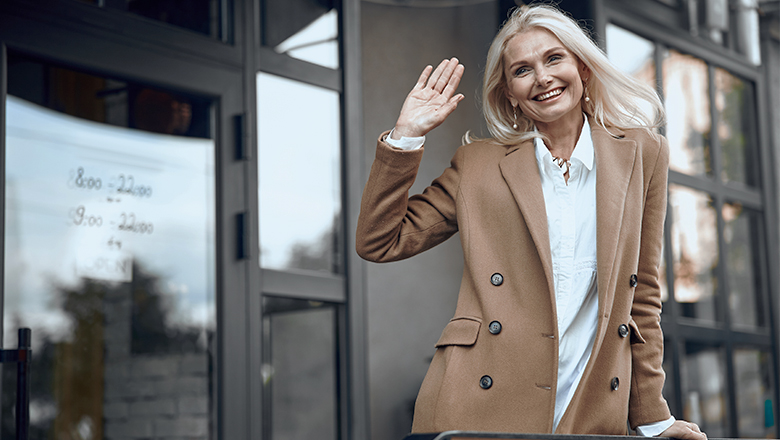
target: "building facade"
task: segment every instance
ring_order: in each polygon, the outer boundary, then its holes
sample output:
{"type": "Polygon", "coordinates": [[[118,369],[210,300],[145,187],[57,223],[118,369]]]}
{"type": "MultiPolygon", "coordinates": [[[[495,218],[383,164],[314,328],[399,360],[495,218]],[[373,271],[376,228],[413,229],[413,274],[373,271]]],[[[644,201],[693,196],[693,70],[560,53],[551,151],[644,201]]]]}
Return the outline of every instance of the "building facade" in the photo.
{"type": "MultiPolygon", "coordinates": [[[[448,121],[428,136],[426,154],[413,190],[419,192],[447,166],[465,131],[487,136],[479,111],[479,89],[487,46],[514,2],[503,0],[46,0],[5,0],[0,5],[0,147],[3,153],[3,261],[0,309],[3,347],[13,347],[18,326],[33,329],[31,432],[34,438],[79,439],[401,439],[409,430],[415,397],[442,328],[453,314],[463,257],[456,238],[410,260],[382,265],[363,262],[354,252],[354,232],[361,194],[378,134],[392,126],[405,96],[424,66],[455,55],[467,66],[461,89],[466,98],[448,121]]],[[[616,65],[656,88],[664,100],[669,120],[661,130],[670,141],[671,161],[663,279],[666,395],[674,415],[698,422],[711,437],[778,437],[779,256],[778,183],[780,136],[780,4],[773,0],[571,0],[559,5],[585,24],[616,65]]],[[[13,369],[3,368],[0,438],[13,438],[13,369]]]]}

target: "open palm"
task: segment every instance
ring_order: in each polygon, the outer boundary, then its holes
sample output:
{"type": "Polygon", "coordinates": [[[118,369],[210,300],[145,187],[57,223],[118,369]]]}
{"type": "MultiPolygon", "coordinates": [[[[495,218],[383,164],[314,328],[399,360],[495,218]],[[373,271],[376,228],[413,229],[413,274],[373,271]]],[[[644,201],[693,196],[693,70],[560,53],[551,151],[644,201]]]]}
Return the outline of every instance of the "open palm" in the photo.
{"type": "Polygon", "coordinates": [[[414,87],[406,97],[393,132],[393,138],[398,139],[402,136],[411,137],[423,136],[442,123],[455,109],[464,96],[455,93],[464,72],[464,66],[460,64],[456,57],[442,62],[434,69],[428,65],[423,71],[414,87]]]}

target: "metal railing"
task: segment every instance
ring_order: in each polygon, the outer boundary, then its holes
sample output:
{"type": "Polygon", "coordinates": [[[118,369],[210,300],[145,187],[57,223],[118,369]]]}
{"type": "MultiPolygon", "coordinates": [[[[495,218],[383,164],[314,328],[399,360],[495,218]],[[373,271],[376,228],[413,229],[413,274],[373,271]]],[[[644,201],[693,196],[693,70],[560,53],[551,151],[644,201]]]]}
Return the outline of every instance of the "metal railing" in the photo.
{"type": "MultiPolygon", "coordinates": [[[[512,440],[516,439],[531,440],[627,440],[638,437],[634,436],[598,435],[560,434],[509,433],[487,432],[465,431],[448,431],[439,433],[433,433],[411,434],[406,436],[403,440],[440,440],[463,439],[491,439],[512,440]]],[[[666,437],[655,437],[654,440],[674,440],[666,437]]],[[[735,440],[733,439],[724,439],[708,438],[708,440],[735,440]]]]}
{"type": "Polygon", "coordinates": [[[30,420],[29,413],[30,391],[30,365],[32,356],[31,341],[31,330],[28,328],[22,328],[18,330],[18,344],[17,349],[0,349],[0,363],[17,363],[17,369],[16,413],[15,415],[16,433],[16,440],[28,440],[30,420]]]}

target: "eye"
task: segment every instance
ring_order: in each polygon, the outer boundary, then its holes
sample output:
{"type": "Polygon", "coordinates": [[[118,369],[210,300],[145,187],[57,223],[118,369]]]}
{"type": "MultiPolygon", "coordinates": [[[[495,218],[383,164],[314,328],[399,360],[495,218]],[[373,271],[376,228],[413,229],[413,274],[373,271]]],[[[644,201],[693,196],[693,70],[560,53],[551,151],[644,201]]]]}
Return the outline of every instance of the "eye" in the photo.
{"type": "Polygon", "coordinates": [[[549,63],[553,63],[559,61],[563,58],[562,55],[554,54],[555,55],[551,55],[548,60],[549,63]]]}
{"type": "Polygon", "coordinates": [[[515,70],[514,74],[516,77],[519,76],[525,75],[530,70],[526,67],[520,67],[515,70]]]}

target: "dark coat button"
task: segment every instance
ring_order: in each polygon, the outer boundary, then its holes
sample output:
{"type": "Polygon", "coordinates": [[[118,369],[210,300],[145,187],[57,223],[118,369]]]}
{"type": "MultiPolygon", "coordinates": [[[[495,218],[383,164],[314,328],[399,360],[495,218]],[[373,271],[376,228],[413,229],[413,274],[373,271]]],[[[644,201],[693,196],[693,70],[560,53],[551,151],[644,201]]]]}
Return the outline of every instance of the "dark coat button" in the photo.
{"type": "Polygon", "coordinates": [[[492,387],[493,381],[491,377],[487,375],[485,375],[481,377],[480,382],[480,387],[484,389],[488,389],[492,387]]]}
{"type": "Polygon", "coordinates": [[[611,389],[614,391],[618,390],[619,386],[619,380],[617,377],[613,377],[611,381],[611,389]]]}
{"type": "Polygon", "coordinates": [[[503,283],[504,279],[502,275],[499,273],[494,273],[491,277],[491,283],[495,286],[499,286],[503,283]]]}
{"type": "Polygon", "coordinates": [[[618,328],[618,333],[621,338],[623,338],[627,337],[629,333],[629,329],[627,325],[623,324],[621,324],[618,328]]]}
{"type": "Polygon", "coordinates": [[[498,321],[491,321],[489,325],[489,332],[494,335],[496,335],[500,333],[502,329],[502,324],[498,321]]]}
{"type": "Polygon", "coordinates": [[[637,276],[636,274],[632,274],[630,277],[630,286],[632,287],[636,287],[638,283],[637,276]]]}

